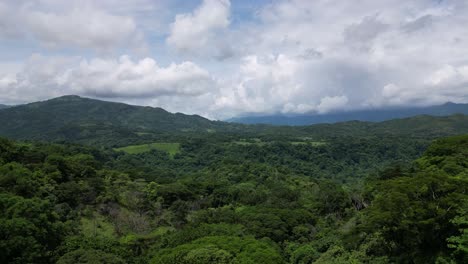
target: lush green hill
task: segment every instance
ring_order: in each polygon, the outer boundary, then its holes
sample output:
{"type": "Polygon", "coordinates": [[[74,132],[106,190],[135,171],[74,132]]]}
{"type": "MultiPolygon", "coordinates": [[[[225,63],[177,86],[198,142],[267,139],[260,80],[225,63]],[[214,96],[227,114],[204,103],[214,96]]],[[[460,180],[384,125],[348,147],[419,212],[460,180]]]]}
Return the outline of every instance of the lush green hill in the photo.
{"type": "Polygon", "coordinates": [[[159,136],[171,133],[181,133],[214,131],[218,127],[217,123],[196,115],[172,114],[160,108],[134,106],[120,103],[108,102],[73,96],[65,96],[53,99],[14,107],[0,111],[0,121],[2,125],[0,129],[0,135],[18,139],[56,140],[63,140],[86,143],[103,142],[109,140],[119,142],[123,137],[127,140],[147,137],[151,138],[155,134],[159,136]]]}
{"type": "Polygon", "coordinates": [[[433,138],[461,134],[468,133],[468,115],[457,114],[456,115],[437,117],[424,115],[401,119],[397,119],[381,122],[368,122],[354,121],[332,124],[321,124],[304,127],[298,127],[310,134],[317,134],[335,136],[406,136],[428,138],[433,138]]]}
{"type": "Polygon", "coordinates": [[[403,119],[397,119],[378,123],[353,121],[333,124],[321,124],[309,126],[296,126],[246,125],[214,121],[195,115],[173,114],[159,108],[136,106],[119,103],[109,102],[73,96],[65,96],[46,101],[17,106],[0,111],[0,135],[15,139],[41,140],[58,142],[62,141],[104,146],[121,147],[158,142],[178,142],[187,138],[195,138],[231,141],[258,139],[264,142],[281,140],[296,141],[301,141],[305,138],[312,140],[325,140],[331,137],[405,136],[417,137],[429,139],[442,136],[447,136],[468,133],[468,116],[462,115],[456,115],[445,117],[420,116],[403,119]]]}
{"type": "Polygon", "coordinates": [[[468,135],[442,139],[438,137],[468,133],[468,115],[455,115],[442,117],[420,116],[375,123],[358,121],[297,127],[261,125],[245,125],[216,122],[200,117],[169,113],[161,109],[106,102],[73,96],[68,96],[0,110],[0,134],[30,141],[16,142],[0,139],[0,253],[0,263],[75,263],[96,261],[104,263],[211,263],[213,259],[219,263],[415,263],[467,263],[466,198],[468,165],[467,161],[468,135]],[[37,143],[33,139],[82,143],[95,146],[37,143]]]}

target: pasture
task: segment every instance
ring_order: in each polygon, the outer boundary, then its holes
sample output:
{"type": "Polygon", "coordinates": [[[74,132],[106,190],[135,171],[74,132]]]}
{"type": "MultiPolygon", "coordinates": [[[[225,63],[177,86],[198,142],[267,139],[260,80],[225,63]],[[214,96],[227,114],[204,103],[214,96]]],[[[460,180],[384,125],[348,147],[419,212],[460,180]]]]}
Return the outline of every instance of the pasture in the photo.
{"type": "Polygon", "coordinates": [[[116,148],[113,150],[117,151],[121,151],[125,152],[129,154],[136,154],[148,152],[152,150],[158,150],[166,152],[172,157],[180,151],[180,143],[176,143],[159,142],[155,143],[151,143],[138,145],[132,145],[124,147],[116,148]]]}

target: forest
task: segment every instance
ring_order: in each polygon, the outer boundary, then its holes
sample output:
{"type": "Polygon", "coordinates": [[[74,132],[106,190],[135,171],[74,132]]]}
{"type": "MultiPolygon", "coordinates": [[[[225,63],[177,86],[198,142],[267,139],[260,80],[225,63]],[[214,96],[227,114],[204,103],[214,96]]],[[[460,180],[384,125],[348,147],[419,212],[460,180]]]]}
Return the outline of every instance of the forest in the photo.
{"type": "Polygon", "coordinates": [[[296,139],[276,137],[269,140],[229,135],[224,136],[180,138],[178,144],[138,146],[137,151],[109,147],[47,142],[0,139],[0,263],[191,263],[269,263],[468,263],[468,135],[439,138],[429,135],[416,137],[398,136],[334,137],[317,141],[306,138],[296,139]]]}
{"type": "Polygon", "coordinates": [[[468,264],[468,0],[42,0],[0,0],[0,264],[468,264]]]}

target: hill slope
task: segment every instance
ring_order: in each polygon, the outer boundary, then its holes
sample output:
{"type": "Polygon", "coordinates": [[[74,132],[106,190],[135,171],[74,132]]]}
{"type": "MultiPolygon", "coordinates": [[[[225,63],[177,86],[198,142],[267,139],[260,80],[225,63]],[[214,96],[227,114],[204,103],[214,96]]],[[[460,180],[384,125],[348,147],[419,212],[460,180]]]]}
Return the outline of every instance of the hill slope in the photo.
{"type": "Polygon", "coordinates": [[[189,138],[194,139],[232,141],[257,138],[263,141],[279,141],[283,140],[300,141],[304,138],[308,140],[318,140],[336,137],[403,136],[417,137],[429,139],[437,137],[468,133],[468,115],[454,115],[445,117],[419,116],[382,122],[367,122],[355,121],[332,124],[320,124],[309,126],[291,126],[249,125],[212,121],[196,115],[173,114],[159,108],[136,106],[121,103],[109,102],[73,96],[65,96],[49,100],[8,108],[0,111],[0,136],[24,140],[64,141],[84,144],[116,147],[141,144],[158,141],[163,142],[179,142],[189,138]]]}
{"type": "Polygon", "coordinates": [[[407,118],[390,120],[382,122],[371,122],[353,121],[330,124],[319,124],[308,126],[298,127],[310,134],[318,134],[332,136],[406,136],[426,138],[434,138],[468,133],[468,116],[461,114],[446,116],[435,116],[423,115],[407,118]]]}
{"type": "Polygon", "coordinates": [[[399,118],[405,118],[420,115],[443,116],[458,114],[468,114],[468,104],[464,104],[446,103],[446,104],[428,107],[412,108],[379,109],[332,113],[324,114],[285,115],[250,116],[234,118],[227,121],[231,122],[249,124],[261,124],[284,125],[301,126],[322,123],[332,123],[350,121],[355,120],[362,121],[379,122],[399,118]]]}
{"type": "Polygon", "coordinates": [[[466,250],[468,182],[468,135],[437,140],[414,164],[400,163],[420,154],[421,145],[413,140],[358,140],[339,139],[325,146],[282,144],[260,145],[213,144],[195,145],[183,149],[176,160],[159,152],[133,155],[75,145],[12,142],[0,138],[0,263],[214,263],[256,263],[263,264],[312,263],[354,263],[424,263],[467,263],[468,254],[466,250]],[[362,183],[349,185],[329,178],[344,171],[347,179],[361,175],[362,183]],[[385,164],[392,161],[399,161],[390,167],[385,164]]]}
{"type": "Polygon", "coordinates": [[[0,135],[18,139],[59,140],[80,141],[92,137],[96,139],[110,137],[117,138],[121,137],[130,138],[155,133],[159,134],[198,131],[205,131],[209,129],[216,129],[217,123],[196,115],[172,114],[160,108],[134,106],[121,103],[108,102],[74,96],[64,96],[54,99],[13,107],[0,111],[0,121],[2,125],[0,129],[0,135]]]}
{"type": "Polygon", "coordinates": [[[0,109],[5,109],[11,107],[11,106],[0,104],[0,109]]]}

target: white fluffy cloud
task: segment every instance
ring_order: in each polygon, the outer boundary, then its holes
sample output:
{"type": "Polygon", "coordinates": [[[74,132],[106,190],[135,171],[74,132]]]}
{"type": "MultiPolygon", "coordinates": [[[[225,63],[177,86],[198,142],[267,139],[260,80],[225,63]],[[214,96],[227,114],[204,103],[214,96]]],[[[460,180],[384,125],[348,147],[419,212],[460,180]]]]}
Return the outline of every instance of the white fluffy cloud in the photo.
{"type": "Polygon", "coordinates": [[[131,18],[111,15],[97,10],[89,9],[76,9],[64,14],[60,14],[31,11],[27,12],[23,17],[26,21],[28,30],[40,41],[45,45],[54,47],[62,45],[69,45],[88,48],[108,49],[133,37],[136,31],[136,27],[135,23],[131,18]]]}
{"type": "Polygon", "coordinates": [[[423,105],[443,103],[447,101],[468,102],[468,86],[466,71],[468,64],[466,52],[468,30],[466,26],[468,6],[465,1],[435,1],[423,0],[403,2],[395,0],[374,1],[368,0],[361,1],[359,5],[349,1],[309,1],[293,0],[276,2],[263,8],[260,13],[261,22],[255,25],[246,33],[253,44],[245,49],[250,55],[246,58],[256,58],[255,63],[242,61],[238,83],[225,91],[217,104],[253,112],[316,112],[321,113],[331,111],[402,105],[423,105]]]}
{"type": "Polygon", "coordinates": [[[0,93],[12,101],[28,101],[69,94],[76,94],[104,98],[119,98],[130,99],[137,98],[141,99],[165,96],[184,97],[190,98],[200,96],[210,92],[213,88],[214,81],[208,72],[192,62],[183,62],[179,64],[172,64],[166,67],[159,66],[156,61],[150,58],[134,61],[129,56],[123,56],[116,60],[99,58],[88,60],[75,57],[58,57],[50,58],[39,55],[33,55],[22,70],[15,75],[7,75],[0,79],[0,93]]]}
{"type": "Polygon", "coordinates": [[[135,21],[132,17],[123,15],[116,15],[101,9],[91,4],[78,4],[71,1],[70,6],[53,6],[48,1],[44,1],[37,3],[22,3],[0,3],[0,37],[9,38],[13,37],[26,39],[32,37],[48,48],[88,48],[100,51],[106,51],[124,45],[132,45],[136,48],[141,48],[146,45],[143,33],[138,29],[135,21]]]}
{"type": "MultiPolygon", "coordinates": [[[[0,2],[0,38],[23,41],[35,40],[46,46],[78,47],[84,50],[54,56],[48,49],[44,56],[33,56],[27,61],[13,61],[26,66],[16,74],[1,70],[9,67],[0,65],[0,103],[26,101],[68,93],[72,93],[165,107],[170,110],[202,114],[217,118],[225,118],[246,113],[322,113],[333,111],[394,106],[439,104],[447,101],[468,102],[468,57],[466,50],[468,43],[468,3],[463,0],[438,1],[430,0],[401,1],[397,0],[361,0],[358,5],[354,1],[341,0],[333,1],[279,0],[250,9],[244,1],[212,0],[198,0],[187,4],[187,0],[161,1],[139,0],[137,4],[123,0],[73,1],[73,6],[59,0],[44,0],[32,2],[25,0],[0,2]],[[141,58],[130,47],[148,40],[149,54],[141,58]],[[114,53],[104,53],[95,58],[88,51],[113,49],[114,53]],[[122,53],[134,58],[117,56],[122,53]]],[[[12,47],[0,44],[0,61],[7,54],[12,47]]]]}
{"type": "Polygon", "coordinates": [[[337,96],[331,97],[325,96],[327,97],[322,98],[319,105],[317,107],[318,112],[320,113],[324,113],[335,110],[340,110],[344,108],[345,108],[347,101],[348,103],[348,98],[345,96],[337,96]]]}
{"type": "Polygon", "coordinates": [[[230,21],[230,0],[203,0],[202,4],[198,7],[193,12],[184,14],[179,14],[175,17],[175,21],[170,25],[170,34],[167,39],[167,44],[171,47],[182,53],[206,55],[207,54],[214,57],[221,58],[226,57],[231,55],[231,47],[223,38],[223,31],[228,28],[230,21]]]}
{"type": "Polygon", "coordinates": [[[221,89],[218,97],[216,101],[216,108],[239,112],[274,112],[295,98],[300,90],[303,84],[300,79],[294,78],[301,73],[301,64],[295,60],[287,56],[281,54],[277,56],[260,57],[253,55],[244,57],[237,76],[230,78],[221,84],[221,89]]]}
{"type": "Polygon", "coordinates": [[[148,58],[143,59],[137,62],[133,62],[128,56],[123,56],[118,60],[95,59],[91,61],[82,61],[77,69],[72,69],[67,84],[71,87],[73,91],[84,94],[88,94],[101,97],[135,97],[139,98],[151,96],[154,97],[165,95],[194,96],[209,92],[213,86],[213,81],[208,72],[191,62],[185,62],[178,64],[173,63],[166,68],[158,66],[155,60],[148,58]]]}

